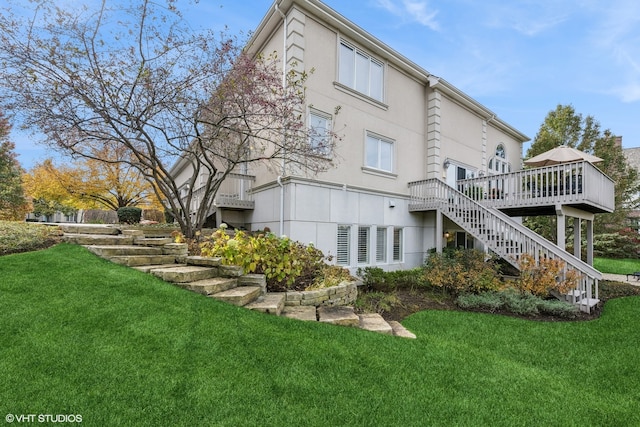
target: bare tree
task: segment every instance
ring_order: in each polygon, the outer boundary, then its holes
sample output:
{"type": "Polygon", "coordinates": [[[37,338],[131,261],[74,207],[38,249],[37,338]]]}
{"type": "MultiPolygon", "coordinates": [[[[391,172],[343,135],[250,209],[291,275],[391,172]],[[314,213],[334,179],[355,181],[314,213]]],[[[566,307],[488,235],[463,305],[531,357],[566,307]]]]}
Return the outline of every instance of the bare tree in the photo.
{"type": "Polygon", "coordinates": [[[63,10],[49,0],[31,1],[27,10],[17,2],[11,3],[0,17],[0,52],[3,104],[22,119],[22,126],[43,132],[51,144],[75,156],[111,161],[94,155],[110,144],[118,144],[131,152],[125,161],[140,171],[153,185],[166,209],[173,214],[186,235],[190,236],[204,224],[209,208],[222,181],[240,164],[285,162],[290,167],[315,173],[331,166],[331,154],[337,138],[333,131],[323,136],[324,147],[308,144],[311,133],[305,122],[305,73],[288,72],[283,80],[282,66],[274,55],[251,57],[244,52],[236,38],[220,33],[191,31],[175,7],[176,0],[132,1],[127,5],[111,6],[104,0],[96,11],[87,8],[63,10]],[[189,185],[179,188],[170,170],[178,159],[189,164],[193,172],[189,185]],[[191,203],[197,188],[201,206],[193,217],[189,215],[191,203]],[[206,182],[196,185],[198,176],[206,177],[206,182]]]}

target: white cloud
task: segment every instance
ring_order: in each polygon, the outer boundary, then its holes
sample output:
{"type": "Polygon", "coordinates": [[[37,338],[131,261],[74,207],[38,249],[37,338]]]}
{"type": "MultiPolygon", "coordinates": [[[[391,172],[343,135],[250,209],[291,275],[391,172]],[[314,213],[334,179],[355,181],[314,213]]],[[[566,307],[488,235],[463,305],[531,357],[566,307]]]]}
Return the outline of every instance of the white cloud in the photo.
{"type": "Polygon", "coordinates": [[[437,10],[431,10],[427,1],[411,0],[403,0],[399,2],[398,0],[376,0],[377,5],[392,14],[409,22],[416,22],[434,31],[440,31],[440,26],[437,20],[435,19],[438,12],[437,10]]]}
{"type": "Polygon", "coordinates": [[[485,17],[489,26],[496,28],[508,28],[516,31],[528,37],[533,37],[559,25],[568,19],[570,12],[571,6],[564,2],[550,1],[537,1],[532,3],[526,2],[519,2],[515,3],[503,2],[493,2],[485,3],[483,8],[486,12],[485,17]]]}
{"type": "Polygon", "coordinates": [[[640,61],[640,31],[640,4],[635,0],[619,0],[605,6],[599,6],[591,9],[595,22],[591,31],[591,38],[592,44],[603,64],[600,69],[607,73],[609,82],[615,82],[615,86],[606,92],[615,96],[623,102],[628,103],[640,101],[640,61]]]}
{"type": "Polygon", "coordinates": [[[429,10],[427,2],[423,1],[418,1],[404,0],[403,2],[405,9],[413,19],[422,25],[427,27],[434,31],[437,31],[441,28],[435,18],[438,13],[438,10],[431,11],[429,10]]]}

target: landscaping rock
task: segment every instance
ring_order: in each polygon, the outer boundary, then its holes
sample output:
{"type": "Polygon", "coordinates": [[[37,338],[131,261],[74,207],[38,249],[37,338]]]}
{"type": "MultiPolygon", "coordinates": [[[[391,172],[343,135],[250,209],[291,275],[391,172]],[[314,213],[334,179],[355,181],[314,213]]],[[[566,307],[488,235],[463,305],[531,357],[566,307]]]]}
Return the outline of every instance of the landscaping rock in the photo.
{"type": "Polygon", "coordinates": [[[346,326],[359,327],[360,321],[358,315],[354,313],[354,308],[349,306],[344,306],[328,307],[322,306],[317,309],[318,319],[320,322],[346,326]]]}
{"type": "Polygon", "coordinates": [[[282,309],[281,315],[285,317],[297,320],[306,321],[318,321],[317,317],[316,308],[312,306],[293,306],[287,305],[282,309]]]}
{"type": "Polygon", "coordinates": [[[284,293],[269,293],[260,297],[255,301],[246,305],[246,308],[270,314],[280,315],[284,307],[285,296],[284,293]]]}
{"type": "Polygon", "coordinates": [[[389,323],[387,323],[381,315],[377,313],[365,313],[359,315],[359,327],[369,331],[381,333],[387,335],[393,335],[393,330],[389,323]]]}
{"type": "Polygon", "coordinates": [[[390,321],[388,322],[391,327],[392,327],[393,331],[393,335],[396,336],[405,338],[416,339],[416,335],[409,331],[402,325],[399,322],[395,321],[390,321]]]}

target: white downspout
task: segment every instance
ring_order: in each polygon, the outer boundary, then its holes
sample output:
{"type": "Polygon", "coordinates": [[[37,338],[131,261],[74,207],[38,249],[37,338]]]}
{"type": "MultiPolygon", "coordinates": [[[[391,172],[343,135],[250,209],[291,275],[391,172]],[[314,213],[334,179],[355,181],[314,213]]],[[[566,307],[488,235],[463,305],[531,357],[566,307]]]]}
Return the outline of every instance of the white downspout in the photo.
{"type": "MultiPolygon", "coordinates": [[[[282,180],[285,174],[286,160],[283,152],[282,167],[282,172],[277,178],[277,182],[280,187],[280,197],[279,220],[279,234],[281,237],[284,233],[284,187],[282,180]]],[[[278,2],[274,4],[275,11],[279,13],[283,20],[283,55],[282,78],[282,87],[286,88],[286,75],[287,53],[287,20],[285,14],[278,8],[278,2]]],[[[286,146],[286,141],[283,141],[283,146],[286,146]]],[[[283,134],[283,140],[285,137],[284,132],[283,134]]]]}

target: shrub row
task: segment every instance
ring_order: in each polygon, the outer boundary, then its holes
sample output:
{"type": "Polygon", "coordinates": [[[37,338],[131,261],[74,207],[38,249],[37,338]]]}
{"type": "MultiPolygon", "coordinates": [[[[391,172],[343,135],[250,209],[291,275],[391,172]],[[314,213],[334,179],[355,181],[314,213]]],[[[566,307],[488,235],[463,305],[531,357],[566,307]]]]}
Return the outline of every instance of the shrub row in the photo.
{"type": "Polygon", "coordinates": [[[473,309],[494,312],[500,310],[505,310],[518,315],[529,316],[540,314],[545,314],[557,316],[563,318],[575,318],[578,313],[578,308],[570,303],[558,300],[546,300],[526,292],[521,292],[512,288],[508,288],[501,291],[491,291],[474,294],[463,294],[457,297],[456,304],[463,309],[473,309]]]}

